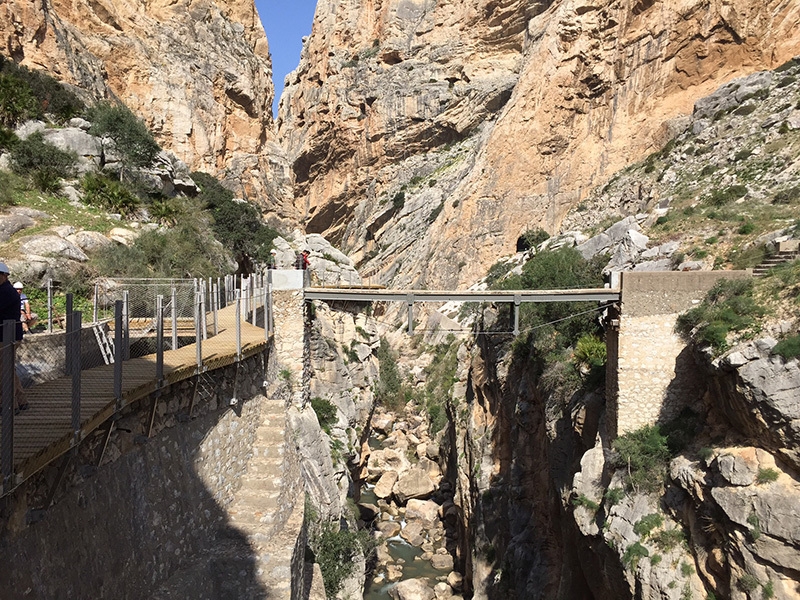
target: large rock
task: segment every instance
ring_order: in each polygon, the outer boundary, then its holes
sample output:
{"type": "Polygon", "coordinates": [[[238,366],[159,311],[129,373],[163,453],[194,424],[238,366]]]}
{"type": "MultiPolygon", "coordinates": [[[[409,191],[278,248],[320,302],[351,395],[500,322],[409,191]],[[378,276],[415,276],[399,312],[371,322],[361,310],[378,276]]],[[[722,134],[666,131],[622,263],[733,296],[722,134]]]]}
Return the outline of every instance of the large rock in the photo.
{"type": "Polygon", "coordinates": [[[390,471],[400,475],[406,472],[410,469],[410,464],[404,452],[392,448],[373,450],[369,457],[367,467],[368,477],[369,481],[376,481],[386,472],[390,471]]]}
{"type": "Polygon", "coordinates": [[[415,498],[423,499],[429,497],[437,488],[426,471],[416,466],[410,470],[402,474],[393,488],[393,492],[399,503],[404,504],[409,500],[415,498]]]}
{"type": "Polygon", "coordinates": [[[435,593],[422,579],[408,579],[401,582],[389,590],[389,595],[395,600],[433,600],[435,593]]]}
{"type": "Polygon", "coordinates": [[[90,253],[113,244],[112,241],[101,233],[94,231],[80,231],[66,236],[67,240],[75,245],[85,252],[90,253]]]}
{"type": "Polygon", "coordinates": [[[438,522],[440,506],[435,502],[428,500],[427,501],[415,499],[410,499],[406,506],[406,521],[419,520],[426,528],[431,528],[438,522]]]}
{"type": "Polygon", "coordinates": [[[399,477],[398,473],[394,471],[384,471],[375,486],[373,491],[378,498],[387,498],[391,496],[393,488],[399,477]]]}
{"type": "Polygon", "coordinates": [[[22,254],[46,257],[55,257],[68,259],[81,262],[88,262],[88,256],[79,248],[74,244],[58,236],[46,235],[27,237],[20,241],[19,250],[22,254]]]}

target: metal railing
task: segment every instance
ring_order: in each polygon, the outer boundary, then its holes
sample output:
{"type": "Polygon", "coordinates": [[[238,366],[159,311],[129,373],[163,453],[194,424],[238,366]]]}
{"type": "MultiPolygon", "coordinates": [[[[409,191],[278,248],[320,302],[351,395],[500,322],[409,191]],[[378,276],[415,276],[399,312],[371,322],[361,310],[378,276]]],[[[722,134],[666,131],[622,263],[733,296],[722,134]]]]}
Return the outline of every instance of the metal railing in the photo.
{"type": "MultiPolygon", "coordinates": [[[[72,436],[71,448],[76,447],[88,433],[81,428],[99,409],[86,383],[95,382],[97,378],[86,380],[86,371],[114,363],[106,376],[113,379],[114,412],[118,413],[126,406],[124,392],[127,373],[125,363],[133,358],[149,355],[157,357],[152,372],[156,398],[164,387],[164,353],[193,343],[197,345],[194,368],[190,375],[200,375],[206,371],[202,349],[204,340],[233,328],[235,340],[235,362],[242,360],[242,321],[264,329],[264,342],[272,334],[271,289],[266,277],[254,276],[247,278],[230,276],[214,280],[129,280],[101,281],[95,287],[91,321],[84,318],[83,312],[73,308],[75,298],[67,293],[63,332],[53,332],[54,317],[52,284],[48,285],[48,332],[29,335],[21,342],[16,342],[15,321],[7,321],[3,324],[0,345],[0,469],[2,473],[2,496],[21,483],[21,475],[15,472],[16,460],[14,442],[15,417],[23,408],[14,396],[29,395],[34,387],[55,379],[64,379],[59,398],[67,388],[69,401],[57,400],[47,401],[56,420],[69,417],[68,423],[72,436]],[[233,316],[220,321],[220,310],[232,304],[236,305],[233,316]]],[[[61,429],[67,425],[67,421],[50,426],[61,429]]],[[[140,367],[135,374],[138,382],[143,377],[140,367]]],[[[152,429],[154,411],[151,415],[149,435],[152,429]]],[[[24,427],[39,427],[34,423],[27,423],[24,427]]]]}

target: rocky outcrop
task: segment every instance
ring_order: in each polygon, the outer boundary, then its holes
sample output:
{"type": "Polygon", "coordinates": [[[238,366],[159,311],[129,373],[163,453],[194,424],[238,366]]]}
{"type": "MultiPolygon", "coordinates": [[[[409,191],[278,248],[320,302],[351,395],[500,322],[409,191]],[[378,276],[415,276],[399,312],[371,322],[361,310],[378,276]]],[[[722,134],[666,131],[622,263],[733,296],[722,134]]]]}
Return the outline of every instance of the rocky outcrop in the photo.
{"type": "Polygon", "coordinates": [[[272,131],[271,106],[273,91],[268,43],[252,0],[228,2],[200,0],[117,3],[108,1],[10,0],[0,10],[0,34],[5,41],[5,52],[25,66],[41,69],[78,89],[86,99],[120,99],[145,121],[163,147],[174,152],[194,170],[204,170],[226,181],[236,193],[286,216],[292,212],[284,183],[289,175],[272,131]]]}
{"type": "Polygon", "coordinates": [[[299,207],[310,231],[324,232],[386,281],[441,287],[472,283],[500,256],[512,250],[520,233],[538,224],[554,233],[567,213],[613,173],[660,146],[675,133],[676,117],[691,114],[694,102],[734,77],[778,65],[800,51],[796,6],[775,1],[755,5],[741,0],[730,3],[612,1],[601,5],[575,1],[547,3],[443,2],[395,0],[367,6],[319,2],[312,33],[283,99],[277,128],[291,160],[299,207]],[[458,256],[473,257],[460,264],[458,256]]]}

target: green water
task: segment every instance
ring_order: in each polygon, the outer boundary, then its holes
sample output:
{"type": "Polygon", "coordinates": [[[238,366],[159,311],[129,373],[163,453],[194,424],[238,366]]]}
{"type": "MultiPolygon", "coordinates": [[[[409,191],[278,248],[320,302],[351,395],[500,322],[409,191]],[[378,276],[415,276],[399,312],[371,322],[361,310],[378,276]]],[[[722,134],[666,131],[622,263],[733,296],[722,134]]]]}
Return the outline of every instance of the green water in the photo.
{"type": "MultiPolygon", "coordinates": [[[[403,569],[403,579],[427,578],[431,587],[436,583],[438,577],[447,575],[447,571],[436,571],[428,560],[414,560],[423,554],[422,549],[410,545],[398,535],[389,539],[387,544],[389,553],[396,562],[399,558],[405,561],[402,565],[403,569]]],[[[378,570],[370,576],[366,583],[363,600],[387,600],[391,598],[389,591],[397,582],[386,582],[379,584],[373,584],[372,579],[382,571],[378,570]]],[[[372,490],[364,486],[361,493],[361,502],[377,504],[377,498],[372,490]]]]}

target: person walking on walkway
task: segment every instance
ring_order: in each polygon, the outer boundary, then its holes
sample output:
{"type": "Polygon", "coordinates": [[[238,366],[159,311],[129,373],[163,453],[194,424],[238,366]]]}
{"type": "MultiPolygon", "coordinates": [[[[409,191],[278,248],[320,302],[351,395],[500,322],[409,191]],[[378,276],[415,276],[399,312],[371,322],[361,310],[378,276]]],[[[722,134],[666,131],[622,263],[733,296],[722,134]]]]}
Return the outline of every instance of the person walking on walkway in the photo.
{"type": "Polygon", "coordinates": [[[13,284],[14,289],[16,289],[19,295],[20,305],[20,319],[24,333],[30,332],[31,328],[35,326],[38,321],[38,314],[31,311],[29,300],[26,294],[22,291],[24,286],[22,282],[18,281],[13,284]]]}
{"type": "MultiPolygon", "coordinates": [[[[0,262],[0,341],[5,332],[3,330],[5,321],[14,321],[14,334],[13,338],[15,344],[22,340],[23,336],[23,331],[22,324],[20,320],[20,298],[18,293],[9,281],[9,267],[4,263],[0,262]]],[[[15,401],[17,410],[27,410],[28,404],[24,399],[24,394],[21,382],[15,370],[14,381],[15,401]]]]}

